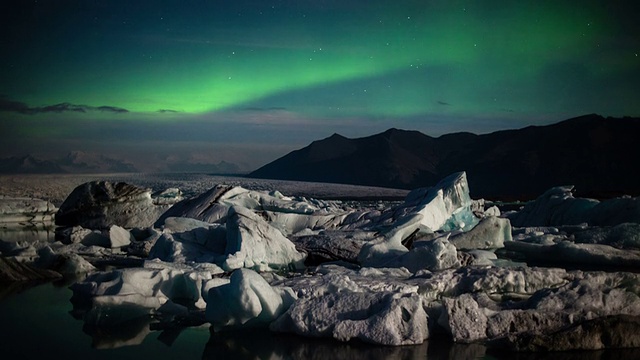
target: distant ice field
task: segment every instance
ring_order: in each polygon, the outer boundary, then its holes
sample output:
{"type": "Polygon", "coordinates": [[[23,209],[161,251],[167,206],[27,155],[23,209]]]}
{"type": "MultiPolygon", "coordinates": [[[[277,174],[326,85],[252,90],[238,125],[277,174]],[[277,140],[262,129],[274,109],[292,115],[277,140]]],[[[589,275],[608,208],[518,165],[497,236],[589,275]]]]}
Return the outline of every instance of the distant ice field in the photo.
{"type": "Polygon", "coordinates": [[[259,179],[241,177],[237,176],[225,176],[191,173],[122,173],[120,174],[48,174],[0,175],[0,195],[19,197],[30,197],[43,199],[51,201],[54,205],[59,206],[73,190],[77,186],[89,181],[100,181],[123,182],[157,191],[169,188],[178,188],[183,192],[185,197],[195,196],[208,190],[216,185],[221,184],[240,186],[250,190],[270,191],[277,190],[288,196],[302,196],[323,199],[388,200],[400,200],[407,194],[409,190],[340,184],[259,179]]]}

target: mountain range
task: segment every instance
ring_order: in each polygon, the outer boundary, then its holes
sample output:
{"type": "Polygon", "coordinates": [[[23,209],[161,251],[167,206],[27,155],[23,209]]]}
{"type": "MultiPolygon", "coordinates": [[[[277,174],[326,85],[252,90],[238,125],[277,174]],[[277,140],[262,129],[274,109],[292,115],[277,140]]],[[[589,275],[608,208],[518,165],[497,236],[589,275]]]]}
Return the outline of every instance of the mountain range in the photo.
{"type": "Polygon", "coordinates": [[[78,151],[74,151],[61,158],[50,160],[39,159],[31,155],[17,156],[0,159],[0,173],[7,174],[44,174],[67,173],[118,173],[137,172],[134,165],[125,161],[108,157],[103,155],[78,151]]]}
{"type": "Polygon", "coordinates": [[[575,185],[576,194],[589,197],[606,198],[625,194],[640,195],[640,161],[640,147],[637,143],[640,130],[640,118],[606,118],[595,114],[591,114],[544,126],[530,126],[522,129],[499,131],[488,134],[456,133],[432,137],[417,131],[393,129],[367,137],[352,139],[336,134],[288,154],[250,173],[249,177],[291,180],[340,183],[410,189],[435,185],[440,179],[454,172],[466,170],[472,196],[498,200],[532,199],[551,187],[561,185],[575,185]]]}
{"type": "MultiPolygon", "coordinates": [[[[31,155],[17,156],[0,159],[0,174],[54,174],[69,173],[73,174],[102,173],[127,173],[142,172],[135,165],[125,160],[117,159],[100,154],[78,151],[74,151],[61,158],[49,160],[39,159],[31,155]]],[[[222,161],[217,164],[212,164],[196,163],[186,161],[182,162],[167,162],[160,165],[165,166],[164,171],[173,172],[195,172],[221,174],[239,174],[241,170],[238,165],[228,162],[222,161]]]]}

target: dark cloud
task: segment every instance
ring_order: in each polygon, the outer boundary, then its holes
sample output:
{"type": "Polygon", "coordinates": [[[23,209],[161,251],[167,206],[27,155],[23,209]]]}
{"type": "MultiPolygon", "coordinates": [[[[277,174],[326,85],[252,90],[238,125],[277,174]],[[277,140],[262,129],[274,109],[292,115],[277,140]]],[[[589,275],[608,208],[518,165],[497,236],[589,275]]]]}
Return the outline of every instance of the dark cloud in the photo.
{"type": "Polygon", "coordinates": [[[8,100],[2,97],[0,97],[0,111],[10,112],[27,113],[28,113],[30,109],[25,103],[14,101],[8,100]]]}
{"type": "Polygon", "coordinates": [[[281,111],[288,110],[284,107],[246,107],[241,110],[246,111],[253,111],[260,112],[277,111],[281,111]]]}
{"type": "Polygon", "coordinates": [[[125,113],[130,112],[126,109],[112,106],[102,106],[96,107],[85,105],[80,105],[68,103],[62,103],[38,107],[31,107],[22,102],[9,100],[0,96],[0,111],[7,112],[14,112],[24,114],[54,113],[69,112],[74,112],[85,113],[91,111],[95,111],[119,113],[125,113]]]}
{"type": "Polygon", "coordinates": [[[112,106],[98,106],[100,107],[92,108],[89,107],[90,109],[95,110],[106,112],[125,113],[126,113],[130,112],[126,109],[112,106]]]}
{"type": "Polygon", "coordinates": [[[58,112],[56,113],[65,112],[77,112],[86,113],[87,109],[81,105],[76,105],[69,103],[58,103],[60,104],[49,105],[49,106],[29,108],[30,113],[39,113],[58,112]]]}
{"type": "Polygon", "coordinates": [[[443,101],[438,101],[436,102],[440,105],[448,106],[451,106],[451,104],[443,101]]]}

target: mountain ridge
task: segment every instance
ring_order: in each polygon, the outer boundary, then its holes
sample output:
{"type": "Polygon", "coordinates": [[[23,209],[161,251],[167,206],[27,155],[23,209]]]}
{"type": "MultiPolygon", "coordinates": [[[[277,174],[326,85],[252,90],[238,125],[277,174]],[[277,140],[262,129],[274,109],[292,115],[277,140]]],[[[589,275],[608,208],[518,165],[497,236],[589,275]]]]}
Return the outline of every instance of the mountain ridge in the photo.
{"type": "Polygon", "coordinates": [[[640,158],[639,146],[635,146],[636,134],[640,134],[640,118],[606,118],[596,114],[589,114],[565,120],[554,124],[496,131],[488,134],[454,133],[433,137],[414,130],[389,129],[381,133],[359,138],[350,139],[338,134],[312,142],[309,146],[294,151],[250,173],[248,177],[304,181],[329,182],[410,189],[434,185],[440,179],[456,171],[466,171],[473,196],[507,200],[533,198],[551,187],[561,185],[574,185],[581,195],[603,198],[625,194],[640,195],[640,187],[635,180],[640,174],[640,169],[626,160],[640,158]],[[334,155],[319,159],[309,156],[311,147],[314,153],[331,153],[334,155]],[[339,138],[340,150],[332,148],[339,138]]]}
{"type": "MultiPolygon", "coordinates": [[[[113,158],[102,154],[79,151],[72,151],[61,157],[47,160],[39,159],[30,154],[0,158],[0,174],[95,174],[118,173],[129,173],[146,172],[141,170],[128,160],[113,158]]],[[[191,172],[221,174],[240,174],[242,169],[236,164],[224,161],[216,163],[202,163],[189,161],[163,162],[165,172],[191,172]]]]}

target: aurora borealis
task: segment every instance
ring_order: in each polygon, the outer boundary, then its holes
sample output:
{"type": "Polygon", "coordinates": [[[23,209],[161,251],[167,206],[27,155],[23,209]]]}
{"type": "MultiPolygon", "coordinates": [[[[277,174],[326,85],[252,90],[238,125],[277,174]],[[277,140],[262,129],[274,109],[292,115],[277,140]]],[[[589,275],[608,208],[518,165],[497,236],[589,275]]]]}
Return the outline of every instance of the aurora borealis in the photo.
{"type": "Polygon", "coordinates": [[[197,163],[236,162],[248,171],[307,143],[338,132],[346,136],[365,136],[393,127],[418,130],[431,135],[455,131],[481,132],[550,123],[590,112],[608,116],[640,116],[640,27],[637,23],[640,7],[636,1],[419,1],[292,0],[284,1],[106,1],[38,1],[7,1],[0,5],[3,55],[0,59],[0,156],[34,153],[50,155],[76,150],[100,152],[127,159],[148,170],[163,170],[162,163],[181,161],[197,163]]]}

